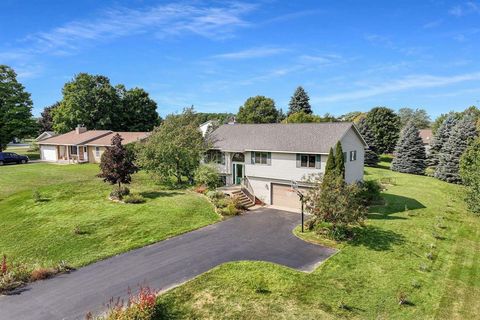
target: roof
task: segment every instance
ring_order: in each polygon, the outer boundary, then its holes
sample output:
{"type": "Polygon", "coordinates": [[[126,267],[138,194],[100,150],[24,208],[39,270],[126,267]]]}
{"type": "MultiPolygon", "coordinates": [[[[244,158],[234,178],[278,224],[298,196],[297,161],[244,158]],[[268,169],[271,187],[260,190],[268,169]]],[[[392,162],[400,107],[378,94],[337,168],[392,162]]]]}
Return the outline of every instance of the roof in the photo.
{"type": "Polygon", "coordinates": [[[57,135],[55,132],[51,131],[45,131],[43,132],[34,140],[38,141],[46,139],[57,135]]]}
{"type": "MultiPolygon", "coordinates": [[[[56,145],[85,145],[106,146],[110,146],[112,137],[117,133],[109,130],[88,130],[82,133],[78,133],[74,130],[67,133],[43,140],[38,142],[39,144],[56,145]]],[[[135,141],[145,139],[149,133],[145,132],[118,132],[124,140],[122,142],[123,144],[127,144],[135,141]]]]}
{"type": "Polygon", "coordinates": [[[331,147],[344,137],[349,130],[352,128],[362,141],[365,146],[367,145],[354,125],[349,122],[328,122],[323,123],[268,124],[232,124],[224,125],[220,127],[211,134],[214,142],[214,148],[226,151],[234,151],[241,152],[254,150],[259,151],[305,152],[328,154],[331,147]]]}
{"type": "Polygon", "coordinates": [[[433,138],[433,133],[431,129],[421,129],[420,131],[419,129],[419,134],[422,139],[424,144],[430,144],[433,138]]]}
{"type": "Polygon", "coordinates": [[[122,144],[126,144],[142,140],[146,138],[147,138],[150,133],[148,132],[112,132],[109,134],[101,137],[86,143],[86,145],[99,146],[107,146],[111,145],[111,141],[114,136],[118,133],[123,139],[122,144]]]}

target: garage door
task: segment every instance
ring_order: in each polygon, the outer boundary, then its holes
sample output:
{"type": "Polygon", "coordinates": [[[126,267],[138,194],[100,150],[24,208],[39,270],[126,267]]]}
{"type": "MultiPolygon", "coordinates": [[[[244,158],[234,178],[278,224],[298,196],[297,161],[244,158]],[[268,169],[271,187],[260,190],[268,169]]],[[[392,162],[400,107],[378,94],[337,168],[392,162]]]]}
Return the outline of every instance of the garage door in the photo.
{"type": "Polygon", "coordinates": [[[56,146],[43,146],[43,144],[40,148],[41,154],[41,158],[42,160],[53,161],[57,161],[57,151],[56,146]]]}
{"type": "MultiPolygon", "coordinates": [[[[301,203],[298,196],[296,192],[292,192],[291,185],[272,184],[272,205],[281,207],[288,208],[295,210],[301,210],[301,203]]],[[[302,193],[306,193],[308,189],[304,188],[298,188],[302,193]]]]}

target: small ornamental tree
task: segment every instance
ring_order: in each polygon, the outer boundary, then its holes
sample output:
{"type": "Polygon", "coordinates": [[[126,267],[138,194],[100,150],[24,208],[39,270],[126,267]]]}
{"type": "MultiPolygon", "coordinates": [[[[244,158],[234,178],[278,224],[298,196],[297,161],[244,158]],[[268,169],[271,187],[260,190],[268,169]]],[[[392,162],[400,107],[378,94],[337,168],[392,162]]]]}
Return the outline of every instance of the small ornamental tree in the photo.
{"type": "Polygon", "coordinates": [[[132,161],[133,157],[122,144],[122,137],[117,133],[111,140],[112,146],[106,148],[105,152],[102,154],[100,166],[101,172],[98,176],[102,178],[105,182],[109,182],[111,184],[118,184],[118,188],[120,189],[122,184],[129,184],[131,181],[131,175],[137,172],[138,168],[132,161]]]}
{"type": "Polygon", "coordinates": [[[306,91],[300,86],[295,90],[295,91],[289,103],[289,106],[288,115],[299,112],[303,112],[307,114],[312,114],[312,110],[309,101],[310,99],[306,91]]]}
{"type": "Polygon", "coordinates": [[[431,145],[430,153],[428,158],[429,166],[437,166],[439,161],[439,157],[442,149],[448,140],[452,131],[453,127],[457,124],[458,120],[456,114],[449,114],[441,124],[437,130],[433,138],[431,145]]]}
{"type": "Polygon", "coordinates": [[[466,202],[469,208],[473,213],[480,214],[480,138],[477,138],[466,150],[462,156],[460,160],[460,175],[464,184],[467,186],[468,190],[466,198],[466,202]]]}
{"type": "Polygon", "coordinates": [[[474,121],[470,116],[466,116],[458,122],[452,130],[449,139],[443,147],[440,153],[438,165],[435,172],[435,177],[441,180],[453,183],[461,183],[461,178],[459,174],[459,166],[460,158],[469,145],[478,135],[474,121]]]}
{"type": "Polygon", "coordinates": [[[375,140],[371,131],[365,119],[361,119],[358,124],[357,127],[360,133],[369,147],[365,149],[364,164],[367,166],[376,166],[379,161],[379,157],[377,153],[377,149],[375,144],[375,140]]]}
{"type": "Polygon", "coordinates": [[[337,229],[361,223],[366,217],[367,208],[364,206],[360,196],[360,188],[355,184],[346,184],[343,179],[339,176],[328,174],[323,177],[322,183],[318,182],[316,186],[309,191],[306,196],[307,211],[315,216],[315,223],[327,222],[332,224],[333,232],[335,235],[337,229]]]}
{"type": "Polygon", "coordinates": [[[391,170],[404,173],[417,174],[421,175],[425,173],[426,166],[426,151],[418,130],[413,122],[409,122],[402,131],[394,152],[394,158],[391,166],[391,170]]]}
{"type": "Polygon", "coordinates": [[[342,178],[345,179],[345,158],[343,150],[340,142],[337,142],[336,146],[335,155],[335,163],[337,175],[342,178]]]}

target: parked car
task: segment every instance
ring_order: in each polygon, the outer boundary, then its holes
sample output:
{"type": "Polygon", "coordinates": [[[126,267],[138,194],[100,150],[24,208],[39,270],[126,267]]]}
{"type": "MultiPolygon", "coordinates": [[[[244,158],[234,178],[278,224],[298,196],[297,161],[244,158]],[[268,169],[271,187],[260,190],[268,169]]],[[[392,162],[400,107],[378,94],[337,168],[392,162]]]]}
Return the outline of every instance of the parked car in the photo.
{"type": "Polygon", "coordinates": [[[11,152],[0,152],[0,166],[5,165],[3,164],[11,163],[24,164],[28,162],[29,160],[29,158],[27,156],[19,155],[15,153],[11,152]]]}

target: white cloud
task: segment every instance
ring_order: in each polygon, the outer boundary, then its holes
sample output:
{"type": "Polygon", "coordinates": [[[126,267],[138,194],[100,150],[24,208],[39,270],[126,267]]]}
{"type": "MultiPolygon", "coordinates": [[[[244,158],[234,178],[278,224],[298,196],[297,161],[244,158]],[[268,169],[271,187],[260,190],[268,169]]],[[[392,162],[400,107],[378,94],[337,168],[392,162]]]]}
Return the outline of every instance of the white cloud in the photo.
{"type": "Polygon", "coordinates": [[[257,47],[259,48],[254,48],[233,52],[215,55],[212,57],[223,59],[232,59],[234,60],[239,59],[243,59],[258,58],[271,56],[279,54],[288,51],[288,50],[284,48],[272,47],[257,47]]]}
{"type": "Polygon", "coordinates": [[[480,4],[475,1],[468,1],[460,5],[457,5],[453,7],[449,10],[449,14],[454,16],[459,17],[465,16],[474,13],[480,13],[480,4]]]}
{"type": "Polygon", "coordinates": [[[480,80],[480,72],[471,73],[452,76],[413,75],[405,77],[401,79],[380,84],[372,84],[364,88],[342,93],[335,94],[324,97],[318,97],[312,100],[324,102],[328,102],[347,101],[368,98],[385,94],[415,89],[441,87],[463,82],[474,81],[480,80]]]}

